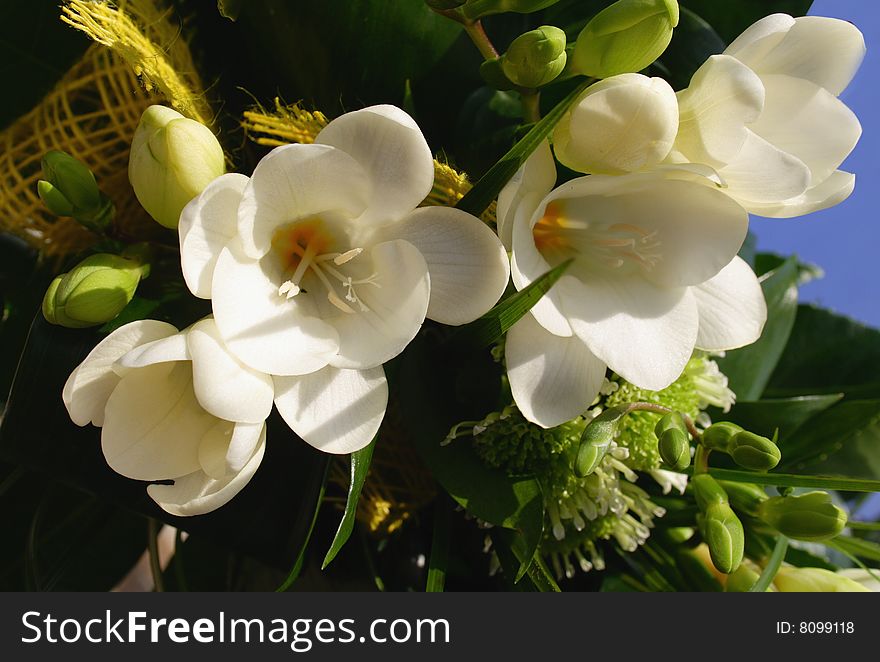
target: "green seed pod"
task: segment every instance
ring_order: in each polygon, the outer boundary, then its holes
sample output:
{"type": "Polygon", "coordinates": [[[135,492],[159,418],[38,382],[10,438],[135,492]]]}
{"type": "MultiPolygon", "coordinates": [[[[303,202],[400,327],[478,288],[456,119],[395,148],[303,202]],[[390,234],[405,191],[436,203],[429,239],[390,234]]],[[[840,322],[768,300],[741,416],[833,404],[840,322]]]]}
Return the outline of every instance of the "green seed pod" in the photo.
{"type": "Polygon", "coordinates": [[[658,443],[658,448],[661,458],[665,464],[675,471],[682,471],[690,465],[691,458],[689,438],[687,434],[676,428],[669,428],[661,433],[658,443]]]}
{"type": "Polygon", "coordinates": [[[701,511],[706,512],[711,505],[726,505],[728,502],[728,495],[718,482],[711,475],[704,473],[700,473],[693,476],[690,483],[694,493],[697,504],[701,511]]]}
{"type": "Polygon", "coordinates": [[[702,443],[707,449],[726,452],[733,437],[744,429],[734,423],[726,422],[719,422],[713,424],[702,433],[702,443]]]}
{"type": "Polygon", "coordinates": [[[665,50],[671,40],[673,31],[679,20],[679,8],[676,0],[619,0],[592,18],[577,38],[573,58],[573,70],[584,75],[600,78],[606,78],[620,74],[640,71],[656,60],[665,50]]]}
{"type": "Polygon", "coordinates": [[[755,515],[760,504],[769,498],[766,492],[762,487],[753,484],[728,481],[719,481],[719,483],[728,494],[729,502],[734,509],[740,512],[751,515],[755,515]]]}
{"type": "Polygon", "coordinates": [[[512,42],[507,51],[501,58],[501,66],[504,74],[512,82],[523,87],[536,88],[549,83],[561,73],[565,66],[567,58],[566,51],[566,34],[560,29],[553,26],[542,26],[518,37],[512,42]]]}
{"type": "Polygon", "coordinates": [[[758,517],[770,526],[789,538],[806,541],[820,541],[829,539],[839,535],[846,526],[847,516],[845,512],[833,503],[829,494],[821,491],[814,491],[801,495],[769,498],[760,505],[757,512],[758,517]]]}
{"type": "Polygon", "coordinates": [[[131,300],[140,281],[147,269],[138,262],[110,254],[97,254],[85,259],[70,271],[55,278],[47,290],[42,303],[43,316],[51,323],[71,328],[82,328],[104,323],[116,317],[131,300]]]}
{"type": "Polygon", "coordinates": [[[742,563],[737,569],[728,576],[725,589],[726,592],[748,592],[760,577],[759,573],[745,563],[742,563]]]}
{"type": "Polygon", "coordinates": [[[591,474],[596,468],[604,457],[615,435],[620,418],[624,415],[624,410],[617,408],[611,408],[603,412],[589,423],[583,431],[573,469],[577,476],[584,477],[591,474]]]}
{"type": "Polygon", "coordinates": [[[71,207],[86,212],[96,210],[101,204],[101,195],[93,174],[86,166],[77,159],[67,153],[57,150],[53,150],[46,153],[41,162],[43,179],[51,184],[69,203],[71,207]]]}
{"type": "Polygon", "coordinates": [[[716,503],[711,505],[705,510],[702,533],[709,548],[711,559],[716,568],[721,572],[729,574],[736,570],[742,561],[744,550],[744,530],[741,522],[732,509],[726,503],[716,503]]]}
{"type": "Polygon", "coordinates": [[[767,471],[775,467],[781,459],[781,454],[778,447],[768,438],[746,431],[741,431],[732,438],[728,447],[728,452],[736,463],[744,468],[755,471],[767,471]]]}

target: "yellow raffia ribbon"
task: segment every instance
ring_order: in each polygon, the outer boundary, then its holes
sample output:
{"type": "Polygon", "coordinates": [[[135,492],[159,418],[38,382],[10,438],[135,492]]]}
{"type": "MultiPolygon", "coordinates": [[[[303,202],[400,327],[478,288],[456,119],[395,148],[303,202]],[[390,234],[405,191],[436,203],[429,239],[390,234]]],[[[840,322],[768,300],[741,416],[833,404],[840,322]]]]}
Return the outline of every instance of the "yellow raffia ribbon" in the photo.
{"type": "MultiPolygon", "coordinates": [[[[274,112],[258,106],[244,112],[242,125],[249,137],[258,144],[272,147],[293,143],[310,144],[329,121],[325,115],[318,111],[307,111],[299,104],[286,105],[276,98],[274,112]]],[[[422,205],[454,206],[472,186],[466,175],[445,163],[435,159],[434,163],[435,177],[433,187],[422,205]]],[[[484,221],[491,225],[495,225],[495,212],[496,206],[494,201],[482,216],[484,221]]]]}
{"type": "Polygon", "coordinates": [[[188,48],[168,21],[170,10],[161,11],[154,3],[141,0],[131,0],[118,8],[106,2],[71,0],[62,8],[61,20],[84,33],[95,41],[108,47],[124,59],[141,79],[147,91],[156,88],[161,94],[179,112],[208,126],[212,124],[213,114],[206,100],[188,48]],[[160,43],[155,42],[152,35],[148,35],[141,26],[149,26],[159,33],[160,43]]]}

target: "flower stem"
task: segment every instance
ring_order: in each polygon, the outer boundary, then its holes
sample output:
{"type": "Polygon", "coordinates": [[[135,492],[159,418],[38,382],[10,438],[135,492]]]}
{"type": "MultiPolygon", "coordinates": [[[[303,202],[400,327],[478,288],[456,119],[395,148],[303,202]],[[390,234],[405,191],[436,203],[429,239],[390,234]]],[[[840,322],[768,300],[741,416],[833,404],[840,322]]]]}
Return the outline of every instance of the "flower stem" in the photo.
{"type": "MultiPolygon", "coordinates": [[[[633,402],[624,406],[627,414],[633,411],[646,411],[654,413],[666,414],[674,412],[674,410],[659,404],[643,402],[633,402]]],[[[701,434],[694,422],[687,414],[680,413],[690,434],[698,444],[701,443],[701,434]]]]}
{"type": "Polygon", "coordinates": [[[537,90],[524,91],[521,91],[521,98],[523,109],[523,118],[526,122],[531,123],[537,122],[541,119],[540,110],[540,92],[537,90]]]}
{"type": "Polygon", "coordinates": [[[483,57],[487,60],[491,60],[497,58],[499,54],[486,33],[480,20],[473,21],[463,20],[461,23],[464,29],[483,57]]]}
{"type": "Polygon", "coordinates": [[[158,547],[158,537],[160,526],[158,520],[149,517],[148,522],[148,547],[151,571],[154,584],[154,588],[156,592],[164,592],[164,585],[158,547]]]}

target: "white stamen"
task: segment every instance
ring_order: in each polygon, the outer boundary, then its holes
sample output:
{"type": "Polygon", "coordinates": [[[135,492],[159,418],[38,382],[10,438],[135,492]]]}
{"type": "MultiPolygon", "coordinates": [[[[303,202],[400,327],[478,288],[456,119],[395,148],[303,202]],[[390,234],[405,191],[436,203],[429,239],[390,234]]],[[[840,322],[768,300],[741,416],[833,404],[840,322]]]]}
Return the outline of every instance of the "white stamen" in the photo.
{"type": "Polygon", "coordinates": [[[350,261],[362,253],[364,249],[362,248],[354,248],[333,258],[334,264],[338,265],[342,265],[350,261]]]}

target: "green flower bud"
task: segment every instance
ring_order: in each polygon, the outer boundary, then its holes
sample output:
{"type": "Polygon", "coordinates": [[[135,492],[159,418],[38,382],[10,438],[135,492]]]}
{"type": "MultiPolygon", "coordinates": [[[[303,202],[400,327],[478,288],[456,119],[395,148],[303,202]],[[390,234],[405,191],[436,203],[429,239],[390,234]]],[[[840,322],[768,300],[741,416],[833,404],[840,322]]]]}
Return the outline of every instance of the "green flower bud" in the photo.
{"type": "Polygon", "coordinates": [[[702,433],[702,445],[709,449],[727,452],[731,441],[734,436],[743,430],[743,428],[733,423],[727,422],[719,422],[713,424],[702,433]]]}
{"type": "Polygon", "coordinates": [[[129,163],[129,178],[139,202],[158,223],[169,228],[177,228],[182,208],[196,196],[213,180],[226,171],[222,148],[210,129],[170,108],[153,104],[145,110],[133,138],[129,163]]]}
{"type": "Polygon", "coordinates": [[[728,495],[718,482],[711,475],[704,473],[700,473],[693,476],[690,482],[692,488],[699,508],[705,513],[710,506],[715,505],[728,503],[728,495]]]}
{"type": "Polygon", "coordinates": [[[518,13],[530,13],[535,12],[555,4],[558,0],[468,0],[461,9],[468,20],[475,20],[488,15],[507,12],[518,13]]]}
{"type": "Polygon", "coordinates": [[[690,465],[691,457],[690,453],[691,449],[688,435],[677,428],[670,428],[663,431],[659,438],[658,447],[659,453],[664,463],[672,469],[676,471],[681,471],[690,465]]]}
{"type": "Polygon", "coordinates": [[[753,484],[729,481],[719,481],[719,483],[727,493],[729,502],[736,510],[750,515],[754,515],[761,503],[767,500],[768,496],[766,492],[762,487],[753,484]]]}
{"type": "Polygon", "coordinates": [[[653,62],[662,54],[671,40],[673,29],[678,23],[679,9],[677,0],[619,0],[594,16],[577,38],[573,58],[573,69],[579,73],[599,78],[605,78],[624,73],[640,71],[653,62]]]}
{"type": "Polygon", "coordinates": [[[577,476],[582,477],[590,475],[596,468],[604,457],[615,435],[620,419],[624,414],[621,408],[609,408],[594,419],[586,426],[582,434],[574,465],[574,471],[577,476]]]}
{"type": "Polygon", "coordinates": [[[502,69],[506,77],[517,85],[529,88],[535,88],[549,83],[561,73],[566,63],[566,34],[560,29],[553,26],[543,26],[519,36],[513,41],[501,60],[502,69]]]}
{"type": "Polygon", "coordinates": [[[659,438],[665,430],[674,428],[682,432],[687,433],[687,428],[680,412],[671,412],[662,416],[655,425],[654,430],[655,435],[659,438]]]}
{"type": "Polygon", "coordinates": [[[820,490],[800,495],[770,498],[760,504],[757,514],[760,519],[787,537],[807,541],[821,541],[835,537],[845,528],[847,521],[847,514],[833,503],[829,494],[820,490]]]}
{"type": "Polygon", "coordinates": [[[66,199],[72,208],[87,211],[96,210],[101,204],[101,195],[93,174],[86,166],[77,159],[63,151],[53,150],[46,153],[41,162],[43,177],[56,191],[66,199]]]}
{"type": "Polygon", "coordinates": [[[746,563],[742,563],[737,569],[728,576],[725,589],[726,592],[747,592],[752,588],[759,578],[760,574],[746,563]]]}
{"type": "Polygon", "coordinates": [[[39,180],[37,183],[37,190],[40,198],[49,211],[58,216],[72,216],[74,212],[74,208],[70,201],[66,198],[62,192],[49,182],[45,180],[39,180]]]}
{"type": "Polygon", "coordinates": [[[768,438],[746,431],[741,431],[732,438],[728,447],[728,452],[736,463],[744,468],[756,471],[767,471],[775,467],[781,459],[781,454],[776,444],[768,438]]]}
{"type": "Polygon", "coordinates": [[[710,556],[715,567],[721,572],[729,574],[736,570],[742,561],[744,550],[744,530],[741,522],[732,509],[726,503],[716,503],[709,506],[705,511],[703,521],[702,532],[710,552],[710,556]]]}
{"type": "Polygon", "coordinates": [[[71,328],[82,328],[104,323],[116,317],[131,300],[141,279],[149,268],[136,261],[109,254],[96,254],[85,259],[70,271],[55,278],[47,290],[42,303],[43,316],[51,323],[71,328]]]}
{"type": "Polygon", "coordinates": [[[774,584],[779,592],[871,592],[868,588],[849,578],[828,570],[819,568],[800,568],[788,566],[784,566],[779,569],[774,579],[774,584]]]}

